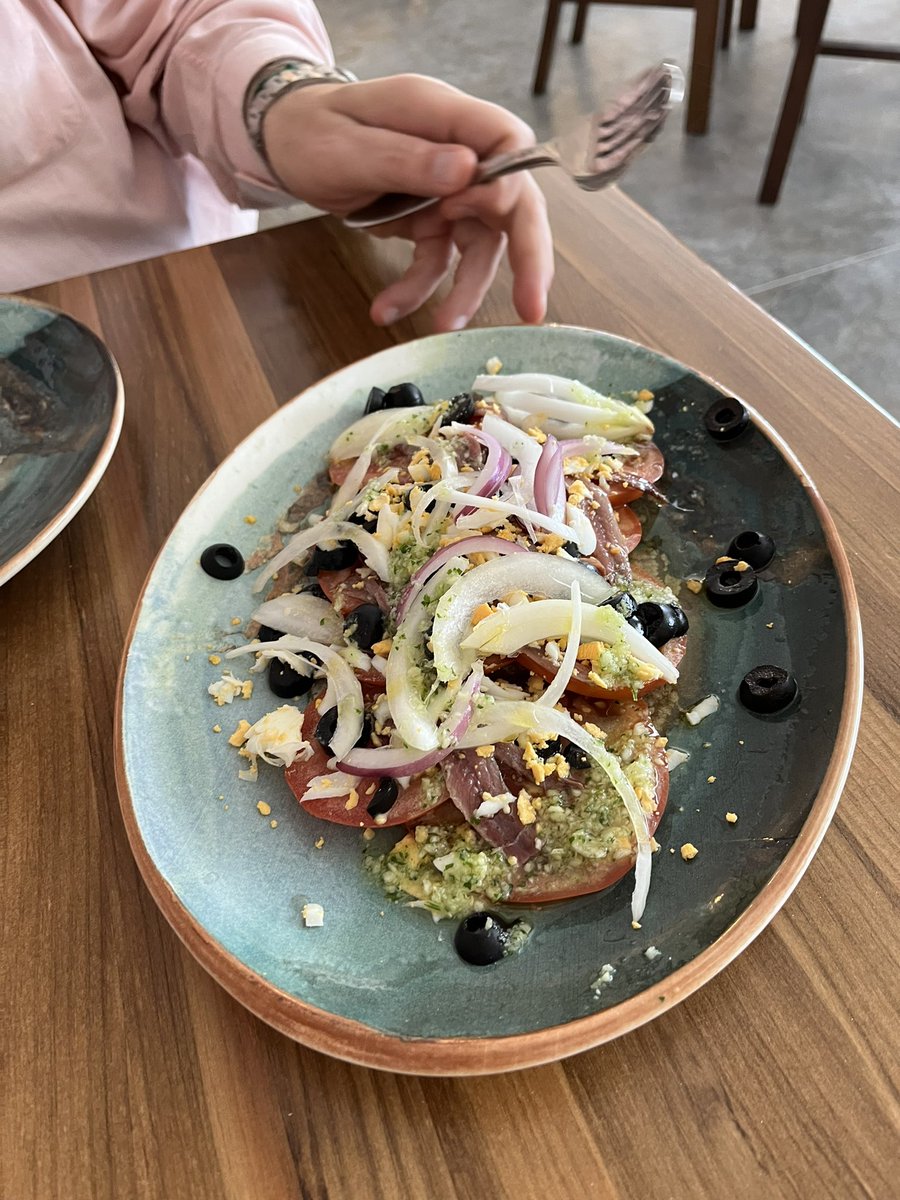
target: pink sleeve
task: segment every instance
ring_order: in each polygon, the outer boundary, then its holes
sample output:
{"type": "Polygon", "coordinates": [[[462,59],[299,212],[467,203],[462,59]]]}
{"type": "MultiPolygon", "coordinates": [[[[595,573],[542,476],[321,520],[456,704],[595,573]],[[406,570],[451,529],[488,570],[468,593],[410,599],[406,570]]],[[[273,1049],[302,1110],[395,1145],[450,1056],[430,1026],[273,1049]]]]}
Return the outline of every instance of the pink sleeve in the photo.
{"type": "Polygon", "coordinates": [[[319,63],[333,63],[329,39],[313,0],[125,0],[117,5],[104,0],[61,0],[62,7],[119,88],[126,119],[146,130],[174,154],[192,153],[205,164],[228,199],[249,208],[284,203],[285,195],[248,139],[243,120],[243,102],[246,88],[260,67],[278,58],[300,58],[319,63]]]}

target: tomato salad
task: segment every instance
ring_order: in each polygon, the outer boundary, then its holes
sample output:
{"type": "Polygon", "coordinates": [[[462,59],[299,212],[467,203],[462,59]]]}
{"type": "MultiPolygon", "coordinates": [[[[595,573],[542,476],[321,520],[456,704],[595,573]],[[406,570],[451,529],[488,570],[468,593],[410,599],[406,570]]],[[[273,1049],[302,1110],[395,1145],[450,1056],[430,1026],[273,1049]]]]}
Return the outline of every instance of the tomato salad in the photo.
{"type": "Polygon", "coordinates": [[[643,531],[632,501],[655,496],[664,464],[653,437],[649,392],[630,402],[609,398],[578,382],[548,374],[477,376],[469,392],[430,404],[412,383],[372,392],[364,414],[337,438],[328,454],[332,494],[325,513],[311,514],[261,570],[254,590],[269,595],[254,615],[250,641],[227,656],[253,655],[280,699],[305,701],[305,711],[288,702],[231,739],[255,771],[258,758],[285,768],[287,783],[306,812],[319,820],[371,830],[391,827],[401,836],[387,852],[367,851],[364,864],[391,898],[428,909],[436,918],[465,916],[495,903],[529,904],[606,889],[636,866],[631,917],[640,919],[649,888],[653,836],[669,793],[665,739],[655,730],[645,696],[677,682],[688,623],[672,592],[629,561],[643,531]]]}

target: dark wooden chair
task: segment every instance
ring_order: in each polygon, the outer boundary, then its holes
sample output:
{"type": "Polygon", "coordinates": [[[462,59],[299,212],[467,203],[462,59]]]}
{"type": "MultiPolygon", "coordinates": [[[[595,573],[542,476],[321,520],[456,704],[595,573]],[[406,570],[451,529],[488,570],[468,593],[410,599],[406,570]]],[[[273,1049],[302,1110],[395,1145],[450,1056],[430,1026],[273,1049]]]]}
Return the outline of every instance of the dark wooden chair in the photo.
{"type": "MultiPolygon", "coordinates": [[[[720,37],[723,48],[727,48],[733,22],[734,0],[569,0],[577,5],[570,39],[574,45],[580,43],[584,35],[590,3],[628,3],[648,6],[685,8],[694,9],[695,15],[688,96],[684,126],[690,134],[705,134],[708,126],[717,44],[720,37]]],[[[552,61],[562,6],[568,0],[548,0],[542,37],[533,82],[533,94],[540,95],[545,92],[552,61]]],[[[740,29],[751,29],[755,27],[758,0],[742,0],[739,23],[740,29]]]]}
{"type": "Polygon", "coordinates": [[[760,204],[772,205],[777,202],[799,126],[803,116],[812,75],[817,56],[822,55],[900,62],[900,46],[869,43],[825,40],[822,36],[831,0],[801,0],[796,25],[797,44],[793,66],[784,97],[780,117],[773,139],[758,199],[760,204]]]}

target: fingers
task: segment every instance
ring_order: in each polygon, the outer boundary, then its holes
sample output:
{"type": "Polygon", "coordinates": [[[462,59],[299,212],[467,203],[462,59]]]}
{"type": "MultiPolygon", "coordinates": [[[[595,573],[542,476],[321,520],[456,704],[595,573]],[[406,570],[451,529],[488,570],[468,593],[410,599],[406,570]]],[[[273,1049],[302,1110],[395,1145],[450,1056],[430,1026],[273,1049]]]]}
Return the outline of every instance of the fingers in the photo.
{"type": "Polygon", "coordinates": [[[520,174],[503,178],[489,185],[477,186],[444,201],[439,208],[440,215],[450,221],[476,219],[491,229],[505,233],[509,240],[509,259],[514,278],[514,300],[518,313],[524,321],[534,324],[543,320],[546,310],[547,295],[553,278],[553,244],[543,194],[529,174],[520,174]]]}
{"type": "Polygon", "coordinates": [[[417,75],[401,75],[336,89],[332,99],[336,110],[365,125],[396,130],[437,143],[456,143],[472,148],[480,159],[491,154],[534,144],[534,133],[523,121],[501,107],[470,96],[440,81],[417,75]]]}
{"type": "Polygon", "coordinates": [[[435,312],[434,327],[439,333],[464,328],[480,306],[495,276],[506,245],[506,235],[501,231],[491,230],[477,220],[467,220],[458,223],[454,231],[454,239],[461,252],[451,291],[435,312]]]}
{"type": "Polygon", "coordinates": [[[370,309],[371,318],[376,325],[389,325],[419,308],[430,298],[450,269],[454,255],[453,241],[445,225],[441,231],[417,241],[414,252],[413,262],[401,278],[392,284],[376,297],[370,309]]]}

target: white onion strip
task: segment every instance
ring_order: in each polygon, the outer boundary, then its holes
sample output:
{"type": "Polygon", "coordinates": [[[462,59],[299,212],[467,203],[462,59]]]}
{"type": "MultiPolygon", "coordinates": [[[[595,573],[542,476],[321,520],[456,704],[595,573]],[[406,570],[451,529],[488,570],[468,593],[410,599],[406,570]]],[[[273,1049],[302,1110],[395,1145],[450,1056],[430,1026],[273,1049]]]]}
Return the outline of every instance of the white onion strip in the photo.
{"type": "Polygon", "coordinates": [[[383,581],[390,577],[387,549],[368,532],[356,524],[344,521],[326,520],[295,535],[279,553],[265,565],[265,569],[253,586],[253,593],[259,593],[267,582],[284,566],[298,559],[313,547],[327,541],[351,541],[355,543],[366,562],[383,581]]]}
{"type": "Polygon", "coordinates": [[[398,622],[402,621],[412,601],[432,575],[446,562],[452,557],[477,553],[506,555],[516,553],[527,553],[526,547],[502,538],[485,535],[474,535],[470,537],[464,537],[440,549],[433,555],[411,576],[397,609],[396,618],[398,622]]]}
{"type": "Polygon", "coordinates": [[[285,593],[265,602],[253,612],[252,619],[279,632],[305,637],[331,644],[340,640],[343,628],[343,623],[328,600],[305,593],[290,593],[285,593]]]}
{"type": "Polygon", "coordinates": [[[575,530],[562,521],[551,518],[518,504],[502,501],[494,497],[477,497],[449,488],[441,490],[440,495],[452,502],[462,500],[479,509],[487,509],[494,513],[514,516],[537,527],[564,537],[566,541],[578,541],[575,530]]]}
{"type": "Polygon", "coordinates": [[[561,700],[575,670],[581,639],[583,606],[581,600],[580,586],[577,580],[573,580],[571,586],[571,619],[566,650],[561,663],[553,680],[538,700],[536,704],[552,707],[561,700]]]}

